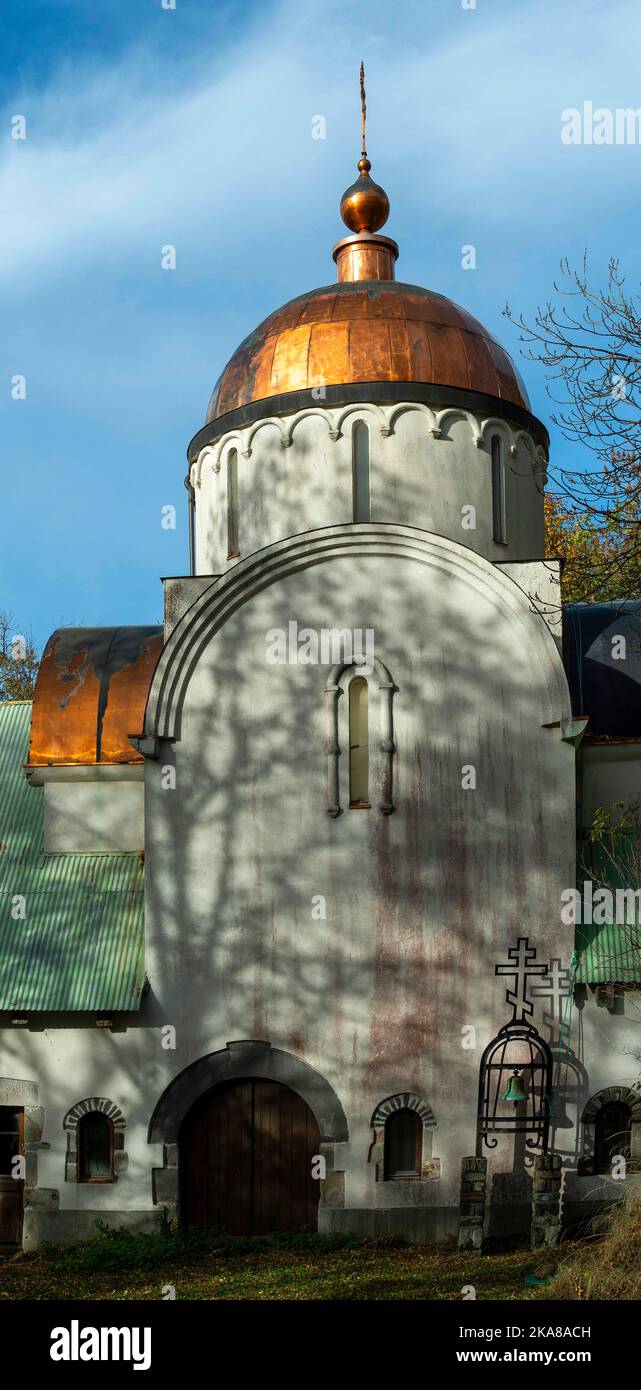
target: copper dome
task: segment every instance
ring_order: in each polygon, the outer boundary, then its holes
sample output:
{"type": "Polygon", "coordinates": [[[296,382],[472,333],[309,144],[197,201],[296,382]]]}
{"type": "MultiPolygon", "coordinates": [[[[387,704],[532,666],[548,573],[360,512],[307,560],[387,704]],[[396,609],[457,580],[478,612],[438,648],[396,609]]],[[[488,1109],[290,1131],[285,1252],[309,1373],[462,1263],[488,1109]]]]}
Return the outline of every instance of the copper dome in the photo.
{"type": "Polygon", "coordinates": [[[241,344],[220,376],[210,399],[206,420],[207,424],[250,403],[324,384],[329,387],[365,382],[422,383],[482,393],[530,412],[530,405],[524,384],[511,358],[492,335],[466,311],[438,293],[392,280],[360,280],[332,284],[295,298],[266,318],[241,344]]]}

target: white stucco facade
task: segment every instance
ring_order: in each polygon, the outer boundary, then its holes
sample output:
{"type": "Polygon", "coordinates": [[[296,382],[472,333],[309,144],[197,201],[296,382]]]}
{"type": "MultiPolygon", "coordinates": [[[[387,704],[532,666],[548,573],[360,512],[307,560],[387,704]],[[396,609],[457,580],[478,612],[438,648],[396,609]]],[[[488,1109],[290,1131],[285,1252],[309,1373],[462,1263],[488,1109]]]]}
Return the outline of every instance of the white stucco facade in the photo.
{"type": "MultiPolygon", "coordinates": [[[[34,793],[44,785],[46,855],[145,851],[145,988],[139,1011],[114,1017],[62,1014],[5,1017],[0,1035],[0,1105],[24,1107],[27,1163],[24,1243],[88,1236],[96,1218],[150,1228],[163,1216],[180,1217],[181,1131],[194,1102],[223,1082],[266,1077],[301,1094],[317,1123],[326,1172],[319,1180],[319,1227],[429,1238],[457,1230],[462,1159],[476,1153],[479,1059],[509,1016],[508,981],[494,972],[523,937],[543,962],[571,963],[575,932],[561,917],[562,894],[576,882],[576,800],[585,815],[639,787],[639,763],[628,753],[586,750],[577,787],[578,710],[572,708],[560,647],[560,566],[543,560],[545,452],[508,408],[369,401],[364,399],[348,406],[313,404],[225,427],[200,450],[189,471],[195,504],[195,574],[166,582],[165,644],[149,692],[143,730],[131,731],[145,768],[48,770],[31,776],[34,793]],[[366,668],[331,645],[331,660],[301,655],[291,631],[372,634],[368,686],[368,799],[350,805],[350,682],[366,668]],[[73,1128],[84,1104],[111,1107],[118,1136],[112,1183],[86,1185],[78,1180],[73,1128]],[[408,1180],[386,1178],[382,1154],[388,1103],[416,1109],[424,1124],[420,1172],[408,1180]],[[369,521],[354,522],[353,427],[359,421],[369,429],[369,521]],[[499,438],[504,469],[505,538],[497,541],[491,451],[499,438]],[[229,553],[227,458],[235,449],[238,469],[237,549],[229,553]],[[290,643],[283,661],[272,660],[277,631],[290,643]]],[[[552,1126],[552,1145],[563,1156],[569,1206],[611,1195],[612,1183],[576,1170],[589,1151],[591,1097],[633,1085],[637,1067],[632,1015],[636,994],[602,1008],[585,988],[571,1017],[577,1071],[565,1095],[567,1124],[552,1126]]],[[[488,1220],[504,1231],[527,1224],[528,1178],[521,1141],[510,1137],[488,1151],[488,1220]]],[[[531,1020],[554,1047],[560,1039],[539,997],[531,1020]]]]}

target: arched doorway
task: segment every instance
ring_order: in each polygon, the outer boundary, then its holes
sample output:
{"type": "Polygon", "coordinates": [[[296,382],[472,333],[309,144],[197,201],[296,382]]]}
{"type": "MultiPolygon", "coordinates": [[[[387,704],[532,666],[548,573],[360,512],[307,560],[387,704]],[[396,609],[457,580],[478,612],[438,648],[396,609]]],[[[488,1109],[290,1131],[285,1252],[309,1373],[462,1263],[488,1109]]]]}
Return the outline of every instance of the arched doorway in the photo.
{"type": "Polygon", "coordinates": [[[319,1129],[311,1110],[299,1094],[280,1082],[254,1078],[223,1084],[208,1091],[197,1100],[185,1116],[179,1134],[180,1168],[180,1214],[183,1224],[201,1229],[220,1228],[232,1234],[257,1235],[306,1227],[316,1229],[320,1182],[312,1177],[312,1159],[319,1151],[319,1129]]]}

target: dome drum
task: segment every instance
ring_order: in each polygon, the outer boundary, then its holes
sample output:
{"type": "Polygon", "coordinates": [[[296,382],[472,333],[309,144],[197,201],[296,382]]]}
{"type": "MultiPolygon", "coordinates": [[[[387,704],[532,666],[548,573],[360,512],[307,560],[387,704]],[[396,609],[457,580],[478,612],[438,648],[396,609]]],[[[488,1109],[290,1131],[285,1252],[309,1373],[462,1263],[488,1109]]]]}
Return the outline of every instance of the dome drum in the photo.
{"type": "Polygon", "coordinates": [[[366,425],[369,462],[370,516],[372,521],[413,526],[448,537],[496,563],[524,562],[541,552],[543,540],[543,486],[546,458],[528,429],[494,416],[456,407],[436,409],[418,401],[379,405],[371,401],[339,406],[315,403],[291,416],[274,415],[230,430],[214,443],[205,443],[193,463],[190,476],[196,499],[196,574],[221,574],[248,555],[291,535],[310,534],[322,527],[353,523],[355,512],[353,481],[357,425],[366,425]],[[500,441],[505,477],[505,539],[496,540],[493,511],[493,442],[500,441]],[[235,554],[231,554],[228,538],[229,461],[233,456],[238,513],[235,554]]]}

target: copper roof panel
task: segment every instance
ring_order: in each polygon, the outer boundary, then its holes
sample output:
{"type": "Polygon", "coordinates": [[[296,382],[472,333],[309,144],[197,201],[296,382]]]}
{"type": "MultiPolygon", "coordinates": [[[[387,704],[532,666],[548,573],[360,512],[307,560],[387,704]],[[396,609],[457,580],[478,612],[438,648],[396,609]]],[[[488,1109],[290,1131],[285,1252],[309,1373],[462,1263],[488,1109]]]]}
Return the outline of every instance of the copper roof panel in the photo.
{"type": "Polygon", "coordinates": [[[479,337],[475,333],[463,332],[461,336],[468,363],[469,379],[475,383],[474,389],[492,395],[498,395],[498,383],[496,371],[487,340],[479,337]]]}
{"type": "Polygon", "coordinates": [[[309,346],[311,334],[311,324],[307,323],[279,336],[276,343],[272,365],[271,379],[272,393],[308,387],[308,368],[309,346]]]}
{"type": "Polygon", "coordinates": [[[435,383],[452,385],[464,389],[471,389],[471,383],[468,362],[460,329],[442,325],[430,324],[428,330],[432,361],[433,379],[435,383]]]}
{"type": "Polygon", "coordinates": [[[376,320],[359,321],[355,319],[350,326],[349,352],[350,366],[350,380],[355,381],[376,381],[389,380],[391,373],[391,359],[388,327],[384,321],[376,320]]]}
{"type": "Polygon", "coordinates": [[[516,377],[513,365],[507,353],[493,340],[486,339],[487,350],[495,369],[498,384],[495,394],[507,400],[512,400],[516,377]]]}
{"type": "Polygon", "coordinates": [[[530,406],[521,378],[508,355],[474,317],[442,295],[393,281],[342,281],[299,297],[273,313],[244,341],[223,372],[219,390],[213,393],[206,420],[212,421],[229,412],[272,395],[310,388],[321,378],[328,386],[380,380],[431,383],[495,395],[529,412],[530,406]],[[346,328],[351,324],[349,359],[345,356],[346,328]],[[407,321],[407,339],[400,335],[402,321],[407,321]],[[374,333],[366,330],[366,325],[376,326],[374,333]]]}
{"type": "Polygon", "coordinates": [[[309,383],[328,380],[349,380],[349,335],[350,327],[349,323],[323,323],[315,324],[311,333],[309,357],[309,383]]]}
{"type": "Polygon", "coordinates": [[[319,295],[317,299],[306,301],[299,317],[299,325],[308,322],[316,323],[332,320],[336,298],[335,291],[324,295],[319,295]]]}
{"type": "Polygon", "coordinates": [[[390,341],[391,375],[394,380],[408,381],[412,380],[412,373],[409,330],[409,326],[403,318],[399,319],[392,318],[388,322],[390,341]]]}
{"type": "Polygon", "coordinates": [[[158,627],[89,628],[59,629],[48,640],[38,674],[32,710],[29,766],[108,763],[133,763],[141,761],[127,736],[140,732],[151,678],[163,645],[163,629],[158,627]]]}
{"type": "Polygon", "coordinates": [[[402,299],[390,290],[369,297],[369,318],[403,319],[406,317],[406,307],[402,299]]]}
{"type": "Polygon", "coordinates": [[[360,283],[356,292],[352,286],[352,292],[346,295],[337,294],[332,317],[334,321],[361,319],[369,319],[369,304],[368,295],[360,283]]]}
{"type": "Polygon", "coordinates": [[[259,345],[250,362],[247,386],[254,398],[259,398],[269,396],[271,389],[272,371],[274,354],[277,342],[277,337],[271,337],[259,345]]]}
{"type": "Polygon", "coordinates": [[[433,382],[434,378],[432,366],[432,357],[427,324],[414,321],[409,321],[407,327],[411,356],[411,371],[410,380],[415,381],[433,382]]]}

